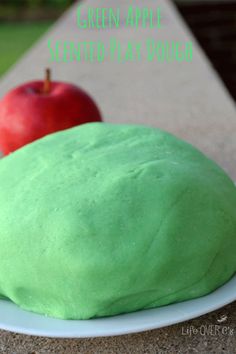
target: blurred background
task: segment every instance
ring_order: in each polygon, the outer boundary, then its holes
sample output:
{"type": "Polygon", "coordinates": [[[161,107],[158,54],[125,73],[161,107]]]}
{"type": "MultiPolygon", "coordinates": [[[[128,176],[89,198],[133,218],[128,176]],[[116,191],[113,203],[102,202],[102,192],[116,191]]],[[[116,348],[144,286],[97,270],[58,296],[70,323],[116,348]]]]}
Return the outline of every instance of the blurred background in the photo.
{"type": "MultiPolygon", "coordinates": [[[[176,0],[174,1],[180,12],[221,77],[232,96],[236,99],[236,72],[235,68],[236,64],[236,0],[176,0]]],[[[19,58],[54,22],[75,0],[0,0],[0,78],[19,58]]]]}
{"type": "Polygon", "coordinates": [[[16,62],[19,58],[54,22],[75,0],[0,0],[0,77],[7,71],[10,66],[16,62]]]}

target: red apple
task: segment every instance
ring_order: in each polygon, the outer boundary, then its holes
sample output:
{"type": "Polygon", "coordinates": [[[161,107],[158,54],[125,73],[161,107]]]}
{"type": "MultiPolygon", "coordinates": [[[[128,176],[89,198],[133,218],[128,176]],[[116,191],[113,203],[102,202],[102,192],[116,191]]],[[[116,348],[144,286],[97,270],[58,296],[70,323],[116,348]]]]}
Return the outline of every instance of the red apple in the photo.
{"type": "Polygon", "coordinates": [[[35,140],[52,133],[85,123],[102,120],[101,116],[97,107],[93,100],[83,90],[76,86],[65,82],[50,82],[50,72],[48,69],[45,81],[35,81],[24,84],[10,91],[0,102],[0,151],[6,155],[35,140]]]}

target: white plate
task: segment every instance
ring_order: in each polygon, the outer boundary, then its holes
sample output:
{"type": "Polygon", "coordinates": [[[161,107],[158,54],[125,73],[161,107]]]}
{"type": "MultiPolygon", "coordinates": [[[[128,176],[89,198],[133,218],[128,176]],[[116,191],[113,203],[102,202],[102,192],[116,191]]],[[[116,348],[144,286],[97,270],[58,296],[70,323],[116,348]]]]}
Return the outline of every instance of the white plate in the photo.
{"type": "Polygon", "coordinates": [[[230,281],[212,293],[206,296],[192,300],[148,310],[145,310],[127,314],[97,319],[85,320],[59,320],[51,318],[25,311],[9,301],[0,300],[0,328],[7,330],[25,334],[52,337],[75,338],[111,336],[139,332],[162,327],[174,324],[188,320],[218,309],[236,300],[236,274],[230,281]]]}

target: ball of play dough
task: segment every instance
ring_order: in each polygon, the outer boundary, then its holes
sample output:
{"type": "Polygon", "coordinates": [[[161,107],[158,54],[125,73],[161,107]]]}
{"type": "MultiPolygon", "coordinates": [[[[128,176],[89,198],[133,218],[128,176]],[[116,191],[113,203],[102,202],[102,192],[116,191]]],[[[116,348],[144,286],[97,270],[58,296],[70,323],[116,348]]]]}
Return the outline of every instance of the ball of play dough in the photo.
{"type": "Polygon", "coordinates": [[[99,123],[92,123],[51,135],[21,149],[0,161],[0,294],[27,310],[63,319],[86,319],[94,317],[107,316],[160,306],[205,295],[220,286],[232,277],[236,269],[236,189],[232,181],[216,164],[190,145],[165,132],[150,127],[99,123]]]}

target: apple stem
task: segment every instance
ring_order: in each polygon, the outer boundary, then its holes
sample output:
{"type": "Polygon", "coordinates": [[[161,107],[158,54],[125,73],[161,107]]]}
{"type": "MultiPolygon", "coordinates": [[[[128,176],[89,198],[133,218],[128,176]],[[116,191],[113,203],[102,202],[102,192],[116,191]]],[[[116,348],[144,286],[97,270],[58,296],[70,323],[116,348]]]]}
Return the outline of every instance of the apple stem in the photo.
{"type": "Polygon", "coordinates": [[[43,91],[44,94],[48,94],[50,92],[51,84],[51,70],[48,68],[46,68],[45,73],[45,77],[43,91]]]}

